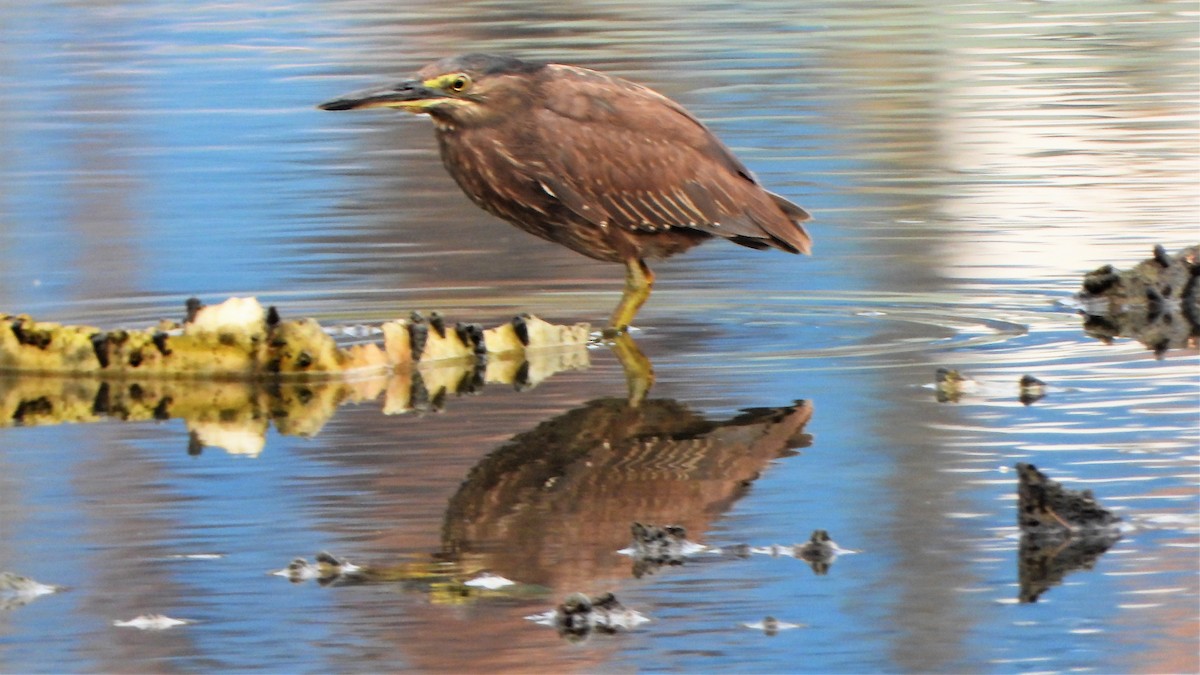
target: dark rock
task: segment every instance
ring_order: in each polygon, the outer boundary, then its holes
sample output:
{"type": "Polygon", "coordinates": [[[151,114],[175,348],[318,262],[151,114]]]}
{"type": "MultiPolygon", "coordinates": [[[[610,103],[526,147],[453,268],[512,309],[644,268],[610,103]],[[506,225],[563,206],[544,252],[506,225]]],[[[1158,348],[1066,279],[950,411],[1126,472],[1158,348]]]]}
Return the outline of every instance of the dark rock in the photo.
{"type": "Polygon", "coordinates": [[[1020,463],[1016,466],[1018,473],[1018,524],[1022,533],[1019,550],[1018,573],[1020,584],[1019,600],[1024,603],[1036,602],[1045,591],[1060,583],[1067,574],[1080,569],[1091,569],[1098,558],[1120,538],[1119,518],[1098,504],[1090,491],[1071,490],[1048,478],[1033,465],[1020,463]]]}
{"type": "Polygon", "coordinates": [[[1153,256],[1127,270],[1118,272],[1112,265],[1105,265],[1083,276],[1083,289],[1077,296],[1083,306],[1084,332],[1107,343],[1118,337],[1131,337],[1143,343],[1161,357],[1170,349],[1196,346],[1200,331],[1200,298],[1197,293],[1197,276],[1200,271],[1200,246],[1190,246],[1171,256],[1161,245],[1154,247],[1153,256]]]}
{"type": "Polygon", "coordinates": [[[1018,401],[1027,406],[1045,397],[1046,393],[1046,384],[1041,380],[1031,375],[1026,374],[1020,379],[1019,384],[1020,392],[1018,401]]]}
{"type": "Polygon", "coordinates": [[[585,639],[593,633],[610,634],[633,628],[647,620],[644,616],[623,606],[612,593],[603,593],[594,597],[590,597],[582,593],[572,593],[553,611],[551,620],[539,622],[552,624],[564,638],[573,641],[579,641],[585,639]]]}
{"type": "Polygon", "coordinates": [[[797,558],[804,560],[809,563],[816,575],[825,575],[837,556],[838,548],[826,530],[818,529],[813,532],[808,542],[796,546],[794,552],[797,558]]]}
{"type": "Polygon", "coordinates": [[[1099,505],[1089,490],[1071,490],[1048,478],[1032,464],[1018,463],[1016,467],[1018,474],[1018,524],[1023,533],[1030,534],[1062,536],[1083,532],[1113,529],[1121,519],[1099,505]]]}

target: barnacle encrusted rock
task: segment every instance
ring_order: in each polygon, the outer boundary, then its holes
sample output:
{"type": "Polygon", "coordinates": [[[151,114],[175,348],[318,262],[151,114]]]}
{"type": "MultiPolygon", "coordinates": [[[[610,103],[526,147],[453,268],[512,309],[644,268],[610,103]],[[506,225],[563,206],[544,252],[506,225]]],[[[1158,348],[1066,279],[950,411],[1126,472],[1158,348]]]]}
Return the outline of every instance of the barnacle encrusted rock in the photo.
{"type": "Polygon", "coordinates": [[[275,308],[265,310],[255,298],[232,298],[216,306],[203,306],[194,299],[187,302],[187,317],[181,324],[165,320],[146,330],[112,330],[37,321],[28,316],[0,314],[0,371],[121,377],[204,377],[231,378],[290,377],[304,379],[384,372],[421,363],[459,359],[483,362],[490,355],[521,355],[531,350],[588,344],[589,325],[558,326],[526,314],[487,330],[477,324],[447,325],[436,312],[426,318],[414,313],[410,318],[386,322],[381,327],[383,344],[357,344],[344,349],[313,319],[281,320],[275,308]]]}

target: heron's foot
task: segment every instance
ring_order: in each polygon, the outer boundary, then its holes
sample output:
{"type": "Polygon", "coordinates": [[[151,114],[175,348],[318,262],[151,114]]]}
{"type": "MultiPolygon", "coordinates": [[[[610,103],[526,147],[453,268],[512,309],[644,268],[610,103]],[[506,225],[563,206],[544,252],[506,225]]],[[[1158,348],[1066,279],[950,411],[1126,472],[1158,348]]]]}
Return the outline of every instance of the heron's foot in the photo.
{"type": "Polygon", "coordinates": [[[653,385],[655,380],[652,364],[627,332],[622,332],[611,338],[611,347],[621,364],[625,373],[629,394],[629,407],[637,407],[642,402],[653,385]]]}

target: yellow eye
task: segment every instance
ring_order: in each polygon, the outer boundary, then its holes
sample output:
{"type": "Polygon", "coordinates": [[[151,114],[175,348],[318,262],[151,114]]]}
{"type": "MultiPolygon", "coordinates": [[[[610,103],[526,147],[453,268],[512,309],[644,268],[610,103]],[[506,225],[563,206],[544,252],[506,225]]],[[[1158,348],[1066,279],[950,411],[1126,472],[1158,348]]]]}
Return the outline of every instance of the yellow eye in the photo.
{"type": "Polygon", "coordinates": [[[471,79],[466,74],[458,74],[449,80],[448,87],[450,90],[456,93],[461,93],[467,90],[471,84],[471,79]]]}

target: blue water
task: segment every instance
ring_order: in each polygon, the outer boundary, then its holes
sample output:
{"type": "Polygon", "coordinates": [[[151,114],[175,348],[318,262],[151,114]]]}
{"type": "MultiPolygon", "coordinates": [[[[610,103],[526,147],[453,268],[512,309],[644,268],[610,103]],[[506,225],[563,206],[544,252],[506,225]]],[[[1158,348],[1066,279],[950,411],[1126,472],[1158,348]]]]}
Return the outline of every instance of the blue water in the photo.
{"type": "MultiPolygon", "coordinates": [[[[402,76],[437,56],[472,50],[501,51],[601,68],[655,86],[703,118],[768,186],[814,212],[815,256],[803,259],[715,242],[655,267],[660,280],[633,333],[658,375],[650,399],[667,399],[718,427],[745,409],[812,403],[807,447],[768,453],[712,441],[703,479],[646,481],[577,463],[553,486],[528,491],[510,514],[498,488],[477,525],[490,533],[461,563],[521,581],[522,592],[458,601],[428,580],[334,587],[290,582],[268,573],[325,548],[363,565],[427,564],[444,555],[447,507],[485,457],[544,424],[566,424],[589,400],[625,396],[623,370],[608,349],[589,350],[589,369],[557,373],[528,392],[490,383],[479,396],[448,396],[443,411],[385,415],[383,397],[347,403],[303,436],[257,421],[262,449],[239,454],[215,444],[189,455],[189,427],[182,419],[0,427],[0,568],[67,590],[0,609],[0,670],[11,672],[152,671],[1023,672],[1196,672],[1200,631],[1197,347],[1174,348],[1161,359],[1130,338],[1107,345],[1085,335],[1070,301],[1083,273],[1107,262],[1128,268],[1161,243],[1172,251],[1197,242],[1196,8],[1188,2],[1071,4],[871,3],[610,3],[570,9],[538,2],[405,5],[289,2],[247,4],[115,3],[91,8],[51,1],[4,9],[0,37],[0,310],[63,322],[134,328],[182,313],[184,299],[254,295],[289,315],[351,326],[436,308],[455,320],[495,323],[526,310],[557,322],[602,322],[618,298],[621,271],[536,240],[476,210],[442,171],[427,121],[380,111],[328,114],[314,104],[358,87],[402,76]],[[1030,461],[1069,487],[1090,489],[1131,526],[1112,549],[1031,604],[1018,604],[1014,463],[1030,461]],[[631,520],[688,523],[690,537],[712,546],[793,544],[824,528],[848,550],[823,576],[792,557],[709,555],[635,580],[618,549],[631,520]],[[611,592],[652,620],[631,632],[572,643],[525,619],[575,592],[611,592]],[[980,384],[956,403],[939,403],[930,387],[937,367],[961,369],[980,384]],[[111,624],[154,612],[195,622],[160,632],[111,624]],[[1026,373],[1048,382],[1048,396],[1028,407],[1017,401],[1017,380],[1026,373]],[[805,626],[770,636],[743,626],[769,615],[805,626]]],[[[0,379],[0,404],[20,389],[0,379]]]]}

